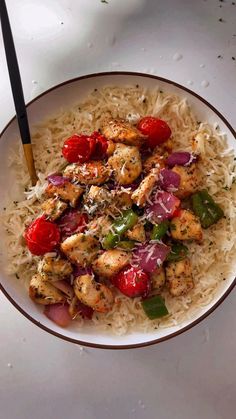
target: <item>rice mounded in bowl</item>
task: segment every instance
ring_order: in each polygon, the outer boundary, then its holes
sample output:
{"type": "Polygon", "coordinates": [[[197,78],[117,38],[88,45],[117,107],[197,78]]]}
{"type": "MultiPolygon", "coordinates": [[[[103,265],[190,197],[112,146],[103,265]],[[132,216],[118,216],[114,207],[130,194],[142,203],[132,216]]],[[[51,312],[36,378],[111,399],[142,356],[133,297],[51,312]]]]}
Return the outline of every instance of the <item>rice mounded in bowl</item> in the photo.
{"type": "MultiPolygon", "coordinates": [[[[20,141],[17,149],[12,150],[9,159],[9,166],[15,174],[16,183],[21,193],[19,200],[8,202],[2,216],[6,234],[5,252],[4,257],[7,262],[7,273],[15,275],[28,290],[30,280],[36,271],[39,257],[33,256],[23,244],[22,236],[25,229],[40,212],[39,200],[43,194],[47,185],[46,177],[50,174],[56,172],[66,166],[60,151],[65,140],[75,133],[90,133],[99,129],[103,121],[108,118],[124,118],[134,123],[146,115],[153,115],[166,121],[172,130],[173,146],[174,151],[181,150],[192,151],[192,141],[195,137],[195,149],[201,156],[199,167],[204,180],[204,186],[224,211],[224,217],[218,223],[203,231],[203,239],[201,243],[194,242],[188,243],[189,255],[192,264],[195,287],[187,295],[173,298],[166,290],[162,294],[170,314],[162,319],[152,320],[148,319],[141,306],[139,298],[130,299],[116,290],[115,303],[111,311],[107,313],[94,313],[91,325],[108,330],[112,333],[121,335],[136,330],[147,331],[176,325],[187,319],[191,319],[198,310],[213,301],[218,285],[232,273],[235,253],[236,213],[236,178],[235,169],[236,163],[233,150],[228,148],[226,136],[220,132],[218,126],[212,126],[205,122],[199,122],[191,110],[186,100],[158,89],[150,91],[139,86],[118,87],[108,86],[99,90],[95,89],[83,102],[67,110],[63,110],[40,125],[34,128],[32,135],[33,148],[37,173],[39,173],[39,181],[35,187],[29,187],[29,179],[20,141]]],[[[78,328],[82,327],[84,320],[78,316],[76,322],[78,328]]]]}

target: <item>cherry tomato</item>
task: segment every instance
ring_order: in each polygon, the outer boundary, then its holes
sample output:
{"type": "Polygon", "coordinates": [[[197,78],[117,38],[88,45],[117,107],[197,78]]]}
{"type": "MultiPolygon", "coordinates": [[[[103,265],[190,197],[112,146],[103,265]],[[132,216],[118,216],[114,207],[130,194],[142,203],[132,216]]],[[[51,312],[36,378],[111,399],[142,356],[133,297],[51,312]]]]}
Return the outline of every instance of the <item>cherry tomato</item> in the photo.
{"type": "Polygon", "coordinates": [[[30,225],[26,230],[24,234],[24,237],[26,241],[27,246],[32,254],[37,255],[42,255],[53,250],[56,247],[60,240],[60,233],[59,229],[56,224],[46,220],[44,216],[43,216],[33,221],[30,225]]]}
{"type": "Polygon", "coordinates": [[[67,237],[68,237],[75,233],[82,233],[85,229],[88,222],[88,218],[87,214],[79,212],[77,209],[72,209],[67,212],[58,220],[57,225],[59,226],[63,240],[67,237]]]}
{"type": "Polygon", "coordinates": [[[91,139],[95,140],[95,147],[92,153],[92,158],[95,160],[103,159],[105,157],[108,146],[108,143],[105,137],[98,132],[94,132],[91,136],[91,139]]]}
{"type": "Polygon", "coordinates": [[[181,216],[181,212],[182,212],[181,208],[176,208],[172,215],[173,219],[175,217],[180,217],[181,216]]]}
{"type": "Polygon", "coordinates": [[[62,153],[65,159],[70,163],[72,163],[81,162],[81,163],[89,161],[94,150],[95,149],[96,141],[85,135],[78,135],[76,134],[71,137],[70,137],[65,141],[62,149],[62,153]]]}
{"type": "Polygon", "coordinates": [[[130,264],[123,269],[114,277],[112,281],[113,285],[117,287],[120,291],[122,293],[127,296],[131,298],[147,295],[150,289],[150,280],[148,274],[144,272],[141,268],[132,267],[130,264]]]}
{"type": "Polygon", "coordinates": [[[165,142],[166,141],[170,138],[171,134],[171,130],[167,123],[161,119],[150,116],[148,116],[141,119],[138,124],[138,128],[143,134],[147,136],[147,141],[148,145],[150,148],[154,148],[158,145],[165,142]]]}

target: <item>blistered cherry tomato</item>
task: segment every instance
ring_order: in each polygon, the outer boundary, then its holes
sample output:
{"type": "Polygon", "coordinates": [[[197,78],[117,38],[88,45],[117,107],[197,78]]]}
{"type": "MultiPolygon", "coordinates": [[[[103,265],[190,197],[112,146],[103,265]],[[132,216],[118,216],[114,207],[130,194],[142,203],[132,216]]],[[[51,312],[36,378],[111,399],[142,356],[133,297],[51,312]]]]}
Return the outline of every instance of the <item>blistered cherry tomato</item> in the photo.
{"type": "Polygon", "coordinates": [[[105,157],[108,146],[108,143],[105,137],[98,132],[94,132],[91,136],[91,139],[95,140],[95,146],[91,156],[93,160],[97,160],[102,159],[105,157]]]}
{"type": "Polygon", "coordinates": [[[141,119],[138,124],[138,128],[143,134],[147,136],[147,141],[148,145],[150,148],[154,148],[158,145],[165,142],[166,141],[170,138],[171,134],[171,130],[167,123],[161,119],[150,116],[148,116],[141,119]]]}
{"type": "Polygon", "coordinates": [[[44,216],[42,216],[33,221],[30,225],[26,230],[24,234],[24,237],[26,241],[27,246],[31,253],[35,255],[42,255],[53,250],[57,245],[60,241],[60,233],[59,229],[57,225],[51,222],[46,220],[44,216]]]}
{"type": "Polygon", "coordinates": [[[89,136],[83,135],[79,135],[75,134],[69,138],[65,141],[62,149],[62,153],[65,159],[70,163],[72,163],[81,162],[81,163],[89,161],[94,150],[95,149],[96,141],[92,140],[89,136]]]}
{"type": "Polygon", "coordinates": [[[130,264],[123,269],[114,277],[112,281],[113,285],[117,287],[120,291],[122,293],[127,296],[131,298],[147,295],[150,289],[150,280],[148,274],[144,272],[141,268],[132,267],[130,264]]]}

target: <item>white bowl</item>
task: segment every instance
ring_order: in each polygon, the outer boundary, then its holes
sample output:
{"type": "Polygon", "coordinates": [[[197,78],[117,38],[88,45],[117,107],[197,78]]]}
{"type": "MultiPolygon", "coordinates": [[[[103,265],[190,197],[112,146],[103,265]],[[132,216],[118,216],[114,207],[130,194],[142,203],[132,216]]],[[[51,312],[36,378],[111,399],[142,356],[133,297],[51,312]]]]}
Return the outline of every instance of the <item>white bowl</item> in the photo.
{"type": "MultiPolygon", "coordinates": [[[[200,308],[194,317],[174,327],[165,328],[149,333],[134,332],[124,336],[116,336],[89,328],[78,329],[75,324],[64,330],[52,322],[43,314],[41,308],[30,300],[25,289],[15,277],[5,275],[3,265],[0,269],[1,289],[5,295],[22,314],[38,326],[48,332],[66,340],[83,345],[104,348],[121,349],[145,346],[163,341],[175,336],[187,330],[197,324],[213,311],[226,297],[233,288],[236,282],[235,276],[229,277],[219,285],[214,300],[204,308],[200,308]]],[[[159,87],[164,90],[182,97],[186,98],[197,116],[201,120],[206,120],[212,123],[218,123],[222,131],[227,134],[228,144],[236,150],[236,134],[233,129],[223,116],[211,105],[207,101],[188,89],[171,81],[158,77],[144,74],[125,72],[94,74],[80,77],[61,84],[45,92],[30,102],[27,107],[30,126],[38,123],[59,111],[61,107],[66,108],[81,100],[85,96],[94,88],[99,88],[105,85],[118,85],[137,84],[149,88],[159,87]]],[[[14,144],[15,139],[18,134],[18,129],[15,117],[10,121],[1,134],[0,151],[0,202],[3,203],[5,191],[11,188],[14,183],[14,178],[7,165],[7,157],[10,149],[14,144]]]]}

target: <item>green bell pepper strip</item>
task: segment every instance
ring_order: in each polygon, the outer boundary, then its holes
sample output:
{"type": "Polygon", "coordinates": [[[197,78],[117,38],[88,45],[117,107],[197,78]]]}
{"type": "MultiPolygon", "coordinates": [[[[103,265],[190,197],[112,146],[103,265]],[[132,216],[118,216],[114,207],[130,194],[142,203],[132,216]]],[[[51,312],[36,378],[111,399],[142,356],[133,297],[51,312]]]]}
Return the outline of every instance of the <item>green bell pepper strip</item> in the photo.
{"type": "Polygon", "coordinates": [[[193,212],[199,217],[201,224],[204,229],[206,229],[217,222],[218,221],[224,216],[224,212],[223,211],[218,204],[215,203],[215,202],[206,190],[202,190],[192,195],[191,200],[192,200],[192,204],[193,212]]]}
{"type": "Polygon", "coordinates": [[[103,242],[103,248],[105,249],[109,249],[115,247],[116,245],[120,240],[120,239],[125,232],[130,229],[136,224],[138,220],[138,216],[132,209],[128,209],[123,212],[122,216],[116,219],[113,224],[111,228],[111,230],[104,239],[103,242]]]}
{"type": "Polygon", "coordinates": [[[154,320],[152,319],[160,318],[169,314],[169,313],[166,307],[164,299],[159,295],[157,295],[146,299],[141,302],[144,311],[149,319],[154,320]]]}
{"type": "Polygon", "coordinates": [[[166,260],[167,261],[171,262],[183,260],[186,257],[188,253],[188,248],[184,245],[181,243],[173,243],[171,247],[171,250],[169,254],[167,255],[166,260]]]}
{"type": "Polygon", "coordinates": [[[131,240],[123,240],[118,242],[118,246],[117,247],[122,249],[125,250],[129,251],[130,249],[130,251],[134,249],[135,247],[136,242],[131,240]]]}
{"type": "Polygon", "coordinates": [[[159,224],[154,225],[153,228],[151,235],[151,240],[161,240],[166,233],[168,229],[169,225],[169,223],[168,221],[164,221],[159,224]]]}

